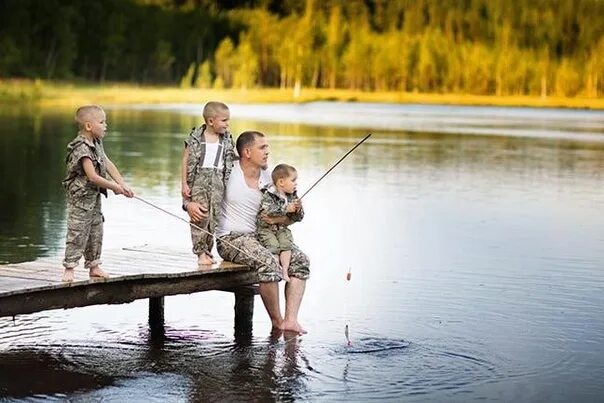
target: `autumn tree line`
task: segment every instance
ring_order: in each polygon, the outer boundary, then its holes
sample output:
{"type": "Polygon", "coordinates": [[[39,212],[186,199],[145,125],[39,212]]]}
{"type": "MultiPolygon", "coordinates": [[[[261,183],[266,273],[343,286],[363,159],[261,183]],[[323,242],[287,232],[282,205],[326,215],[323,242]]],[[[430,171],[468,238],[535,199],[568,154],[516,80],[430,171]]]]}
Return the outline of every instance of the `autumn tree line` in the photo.
{"type": "Polygon", "coordinates": [[[177,84],[183,87],[228,88],[280,87],[299,91],[303,88],[316,88],[473,94],[602,97],[604,88],[604,0],[281,0],[0,0],[0,77],[19,77],[70,80],[129,82],[145,84],[177,84]]]}

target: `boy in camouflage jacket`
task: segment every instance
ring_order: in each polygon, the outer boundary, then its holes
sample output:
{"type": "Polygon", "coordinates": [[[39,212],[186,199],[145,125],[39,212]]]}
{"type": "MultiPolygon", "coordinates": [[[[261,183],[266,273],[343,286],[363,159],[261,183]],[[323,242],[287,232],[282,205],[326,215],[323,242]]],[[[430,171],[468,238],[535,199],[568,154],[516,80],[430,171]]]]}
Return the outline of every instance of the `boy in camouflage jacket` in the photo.
{"type": "Polygon", "coordinates": [[[64,270],[63,281],[71,283],[74,279],[74,270],[83,254],[85,261],[84,267],[89,269],[89,278],[107,278],[107,274],[99,267],[102,247],[104,218],[101,211],[101,193],[107,196],[107,189],[111,189],[116,194],[121,194],[130,198],[135,195],[125,183],[119,171],[105,153],[102,142],[107,128],[106,115],[102,108],[96,105],[87,105],[77,109],[75,116],[79,129],[78,136],[68,144],[68,151],[66,159],[66,177],[62,182],[67,194],[67,207],[68,213],[65,257],[63,262],[64,270]],[[108,174],[114,181],[107,180],[108,174]]]}
{"type": "Polygon", "coordinates": [[[191,235],[193,246],[193,253],[198,256],[198,264],[202,266],[209,265],[216,263],[211,253],[214,241],[213,237],[220,213],[220,209],[224,194],[225,187],[233,167],[233,163],[236,158],[234,143],[231,135],[228,131],[230,115],[229,109],[224,103],[216,102],[208,102],[203,109],[204,124],[198,128],[194,128],[185,144],[182,161],[181,179],[183,202],[183,208],[188,211],[194,207],[202,213],[196,215],[198,219],[191,222],[204,231],[191,226],[191,235]]]}
{"type": "Polygon", "coordinates": [[[261,218],[266,217],[282,217],[287,215],[294,222],[301,221],[304,215],[304,211],[296,193],[297,187],[297,172],[294,167],[284,164],[279,164],[274,169],[272,173],[273,184],[261,189],[263,195],[257,219],[257,238],[262,245],[278,257],[281,266],[283,280],[289,281],[288,271],[290,263],[292,250],[294,246],[292,234],[288,226],[281,224],[268,224],[261,218]]]}

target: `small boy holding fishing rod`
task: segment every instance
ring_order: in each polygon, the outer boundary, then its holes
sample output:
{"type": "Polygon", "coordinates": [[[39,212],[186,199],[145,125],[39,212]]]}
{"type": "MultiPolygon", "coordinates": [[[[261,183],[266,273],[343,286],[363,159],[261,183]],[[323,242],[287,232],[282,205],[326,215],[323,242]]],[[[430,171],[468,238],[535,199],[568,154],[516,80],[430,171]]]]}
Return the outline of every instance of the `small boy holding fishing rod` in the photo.
{"type": "Polygon", "coordinates": [[[205,124],[193,130],[186,141],[182,159],[181,180],[181,186],[183,201],[183,207],[191,217],[199,217],[192,222],[196,225],[191,227],[191,234],[193,246],[193,253],[198,256],[198,265],[203,266],[211,265],[216,262],[211,253],[214,241],[213,236],[220,213],[221,203],[224,197],[225,187],[233,167],[233,163],[237,158],[232,137],[228,130],[230,115],[227,105],[220,102],[208,102],[204,107],[202,112],[205,124]]]}
{"type": "Polygon", "coordinates": [[[63,262],[64,270],[63,281],[71,283],[74,279],[74,270],[83,254],[85,261],[85,267],[89,269],[89,278],[108,278],[107,274],[99,267],[102,245],[104,218],[101,211],[101,194],[107,195],[107,189],[111,189],[116,194],[132,198],[135,194],[125,183],[118,169],[106,155],[102,143],[107,127],[105,111],[99,106],[93,104],[79,107],[74,116],[79,128],[78,136],[68,144],[66,177],[62,182],[67,194],[67,209],[68,213],[65,257],[63,262]],[[107,173],[114,181],[106,179],[107,173]]]}
{"type": "Polygon", "coordinates": [[[289,281],[288,271],[290,263],[292,250],[294,246],[291,230],[285,224],[269,224],[262,218],[267,217],[271,218],[288,216],[294,221],[300,221],[304,215],[302,206],[297,196],[297,172],[294,167],[286,164],[279,164],[272,171],[272,179],[273,183],[261,189],[262,197],[257,219],[257,240],[271,253],[277,256],[281,266],[283,280],[289,281]]]}

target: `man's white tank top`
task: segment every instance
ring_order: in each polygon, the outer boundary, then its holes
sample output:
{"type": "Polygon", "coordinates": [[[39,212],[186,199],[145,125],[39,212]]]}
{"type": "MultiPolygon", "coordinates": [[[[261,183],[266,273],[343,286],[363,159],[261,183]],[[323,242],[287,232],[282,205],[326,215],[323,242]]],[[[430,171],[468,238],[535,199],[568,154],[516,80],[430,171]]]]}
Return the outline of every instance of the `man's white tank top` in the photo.
{"type": "MultiPolygon", "coordinates": [[[[216,236],[221,236],[231,232],[246,233],[254,233],[256,230],[256,217],[259,210],[262,197],[261,190],[251,188],[246,184],[244,176],[238,161],[235,161],[232,172],[226,186],[225,195],[221,207],[221,213],[216,231],[216,236]]],[[[259,189],[271,183],[270,170],[260,170],[259,189]]]]}

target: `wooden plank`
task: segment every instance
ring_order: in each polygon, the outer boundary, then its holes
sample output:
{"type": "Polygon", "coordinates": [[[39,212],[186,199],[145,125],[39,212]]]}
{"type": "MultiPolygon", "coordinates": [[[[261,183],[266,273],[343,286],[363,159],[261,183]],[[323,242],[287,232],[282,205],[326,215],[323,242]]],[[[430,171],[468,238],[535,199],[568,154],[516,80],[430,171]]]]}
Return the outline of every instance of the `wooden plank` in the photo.
{"type": "Polygon", "coordinates": [[[180,277],[176,282],[174,278],[168,278],[159,276],[155,278],[135,278],[114,280],[110,279],[97,282],[85,282],[81,285],[74,283],[68,286],[56,286],[42,287],[35,292],[17,293],[2,297],[0,307],[0,316],[10,316],[35,312],[50,309],[69,308],[99,304],[117,304],[129,302],[139,299],[222,289],[258,283],[257,273],[248,269],[244,270],[236,270],[207,272],[202,275],[180,277]]]}
{"type": "MultiPolygon", "coordinates": [[[[62,273],[57,275],[56,273],[37,273],[29,274],[19,273],[15,273],[11,275],[7,274],[0,276],[0,282],[7,278],[26,280],[33,280],[42,281],[50,283],[62,283],[62,273]]],[[[88,279],[88,275],[79,274],[75,276],[75,281],[83,281],[88,279]]]]}
{"type": "Polygon", "coordinates": [[[34,272],[38,271],[42,271],[57,270],[62,271],[63,267],[59,264],[60,265],[46,263],[46,262],[35,261],[33,262],[21,263],[17,265],[13,265],[12,268],[24,270],[28,270],[34,272]]]}
{"type": "Polygon", "coordinates": [[[0,275],[5,271],[16,272],[14,271],[22,272],[26,272],[33,273],[46,270],[45,268],[39,267],[30,267],[22,265],[8,265],[4,266],[0,266],[0,275]]]}
{"type": "MultiPolygon", "coordinates": [[[[192,271],[197,269],[196,263],[189,267],[161,265],[156,263],[150,264],[147,262],[135,262],[125,259],[121,260],[108,262],[105,269],[108,273],[116,275],[129,274],[137,274],[150,271],[159,272],[167,272],[192,271]]],[[[36,274],[45,275],[59,279],[62,277],[63,267],[48,267],[38,266],[34,267],[33,266],[4,266],[0,267],[0,276],[6,273],[9,276],[14,276],[15,273],[28,274],[36,274]]],[[[75,269],[76,275],[80,274],[87,277],[89,272],[81,266],[75,269]]]]}
{"type": "Polygon", "coordinates": [[[26,279],[6,277],[2,277],[0,280],[0,295],[6,294],[10,294],[16,290],[29,289],[34,289],[47,286],[53,284],[47,281],[34,279],[26,279]]]}
{"type": "MultiPolygon", "coordinates": [[[[0,277],[27,278],[50,281],[58,282],[62,281],[63,270],[59,269],[51,271],[46,270],[44,271],[34,271],[24,268],[11,268],[9,269],[5,269],[0,271],[0,277]]],[[[80,271],[76,270],[74,274],[77,281],[82,280],[88,280],[88,271],[80,271]]]]}
{"type": "Polygon", "coordinates": [[[4,265],[0,265],[0,316],[34,312],[47,309],[66,308],[106,303],[122,303],[141,298],[157,298],[165,296],[213,289],[230,291],[241,297],[257,294],[257,287],[250,287],[257,282],[257,273],[246,266],[223,261],[206,270],[200,270],[194,257],[190,252],[182,250],[177,253],[165,248],[140,247],[106,251],[103,258],[105,270],[112,276],[107,279],[89,279],[87,270],[81,266],[75,270],[75,281],[71,283],[62,283],[63,268],[59,257],[42,258],[35,261],[4,265]]]}
{"type": "MultiPolygon", "coordinates": [[[[166,272],[157,273],[151,272],[145,272],[115,276],[105,279],[97,279],[89,280],[87,275],[78,275],[73,283],[64,283],[60,281],[54,282],[50,280],[46,281],[48,285],[41,288],[43,289],[58,288],[68,288],[86,285],[92,282],[96,283],[103,282],[115,282],[142,279],[158,279],[160,278],[176,280],[180,278],[195,277],[200,277],[220,273],[230,273],[251,271],[248,267],[236,264],[229,263],[210,270],[201,270],[166,272]]],[[[0,298],[10,295],[35,291],[40,291],[41,289],[34,289],[25,286],[23,289],[12,289],[0,293],[0,298]]],[[[57,280],[61,278],[62,273],[57,273],[57,280]]]]}

